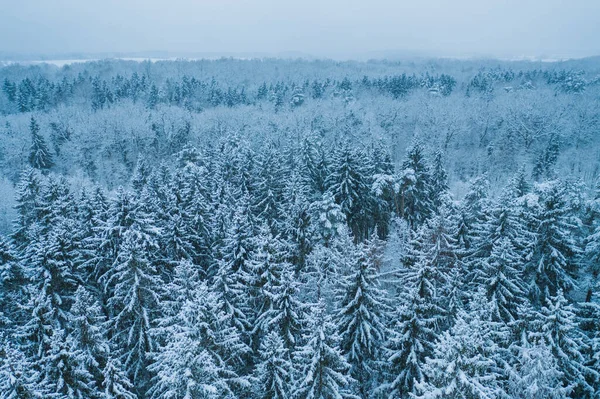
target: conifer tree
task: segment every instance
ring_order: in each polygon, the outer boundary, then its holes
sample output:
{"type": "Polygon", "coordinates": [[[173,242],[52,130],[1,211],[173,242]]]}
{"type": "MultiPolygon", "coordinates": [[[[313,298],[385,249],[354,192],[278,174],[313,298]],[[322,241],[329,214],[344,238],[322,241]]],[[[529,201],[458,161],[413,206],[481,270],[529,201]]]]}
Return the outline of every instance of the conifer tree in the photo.
{"type": "Polygon", "coordinates": [[[493,315],[495,321],[502,321],[506,323],[511,323],[517,320],[519,316],[518,311],[519,304],[526,300],[524,284],[522,278],[521,261],[517,252],[512,245],[507,237],[495,242],[490,257],[482,262],[482,269],[478,279],[485,290],[488,299],[493,307],[493,315]]]}
{"type": "Polygon", "coordinates": [[[485,399],[498,397],[503,394],[499,384],[500,375],[495,371],[495,362],[485,354],[491,352],[490,340],[477,316],[471,317],[464,312],[459,312],[455,324],[450,331],[444,331],[435,345],[432,357],[427,359],[427,364],[425,370],[427,381],[423,383],[417,383],[416,387],[419,394],[413,397],[420,398],[472,398],[485,399]]]}
{"type": "Polygon", "coordinates": [[[165,342],[152,357],[154,361],[149,368],[155,375],[152,381],[153,385],[149,392],[150,397],[157,398],[184,397],[205,397],[210,398],[233,397],[238,390],[246,389],[250,386],[247,380],[238,376],[231,367],[232,355],[239,344],[239,337],[235,329],[218,324],[222,316],[215,310],[215,303],[212,294],[204,283],[200,283],[193,291],[188,293],[190,299],[184,300],[171,323],[167,327],[165,342]]]}
{"type": "Polygon", "coordinates": [[[546,306],[542,307],[537,317],[538,328],[529,334],[530,339],[544,342],[557,361],[557,365],[564,374],[562,381],[564,387],[573,386],[572,397],[592,397],[597,391],[597,382],[600,374],[589,366],[589,360],[585,355],[589,347],[589,343],[585,336],[577,327],[576,315],[574,307],[568,303],[563,294],[562,290],[559,289],[556,296],[546,296],[546,306]]]}
{"type": "Polygon", "coordinates": [[[286,399],[291,397],[293,385],[293,369],[292,364],[289,358],[289,352],[280,336],[275,331],[271,331],[265,338],[261,344],[259,352],[260,360],[255,369],[255,375],[254,394],[256,398],[273,399],[286,399]]]}
{"type": "Polygon", "coordinates": [[[543,340],[536,344],[526,343],[520,346],[517,356],[517,363],[514,369],[510,371],[509,375],[508,388],[507,393],[516,399],[567,399],[568,393],[572,390],[572,386],[564,387],[562,383],[564,375],[558,366],[556,360],[546,344],[543,340]]]}
{"type": "Polygon", "coordinates": [[[28,280],[24,269],[18,260],[13,246],[9,240],[3,236],[0,236],[0,310],[0,330],[1,330],[14,324],[17,325],[23,321],[23,314],[22,309],[18,304],[20,299],[25,297],[28,280]]]}
{"type": "Polygon", "coordinates": [[[386,345],[389,381],[386,385],[391,397],[405,398],[409,393],[416,393],[414,385],[425,381],[424,369],[426,357],[433,353],[433,345],[437,336],[437,328],[442,310],[421,297],[418,290],[414,288],[400,297],[399,304],[392,317],[395,321],[391,328],[391,333],[386,345]]]}
{"type": "Polygon", "coordinates": [[[103,370],[102,376],[103,386],[102,399],[137,399],[138,397],[135,393],[134,387],[124,371],[121,363],[117,358],[110,355],[103,370]]]}
{"type": "Polygon", "coordinates": [[[430,170],[424,155],[422,144],[416,143],[408,151],[405,160],[402,165],[402,175],[404,176],[401,183],[400,200],[400,216],[406,219],[412,228],[416,228],[428,218],[433,211],[433,206],[431,194],[431,177],[430,170]]]}
{"type": "Polygon", "coordinates": [[[279,299],[283,274],[292,268],[286,261],[287,255],[285,243],[278,237],[273,236],[268,225],[262,224],[253,240],[255,249],[249,261],[250,269],[246,284],[246,296],[249,300],[250,307],[255,310],[255,315],[252,332],[253,336],[253,349],[258,349],[260,341],[265,334],[279,326],[273,325],[274,321],[279,315],[279,311],[276,307],[275,301],[279,299]]]}
{"type": "Polygon", "coordinates": [[[559,289],[568,292],[577,286],[576,279],[579,266],[577,259],[581,251],[574,235],[578,221],[573,218],[569,212],[569,207],[566,201],[565,185],[556,181],[537,186],[540,202],[536,219],[536,233],[534,252],[526,267],[526,281],[529,286],[529,294],[534,303],[543,304],[546,292],[553,296],[557,294],[559,289]]]}
{"type": "Polygon", "coordinates": [[[149,331],[157,315],[162,283],[160,279],[156,268],[148,258],[147,252],[149,248],[143,237],[143,233],[138,230],[132,230],[126,234],[120,247],[118,256],[110,276],[107,276],[107,284],[113,293],[109,300],[109,305],[116,311],[112,320],[112,341],[114,346],[119,348],[122,360],[137,389],[143,392],[148,382],[148,373],[147,366],[149,362],[148,356],[154,349],[154,341],[149,331]]]}
{"type": "Polygon", "coordinates": [[[356,393],[362,398],[370,397],[372,391],[379,378],[380,366],[379,362],[386,336],[385,324],[389,310],[385,298],[385,294],[379,287],[376,278],[377,271],[375,265],[379,263],[378,259],[373,259],[379,249],[375,247],[379,245],[375,240],[359,247],[356,256],[356,267],[352,274],[345,278],[339,291],[340,300],[336,321],[340,342],[340,349],[347,359],[351,366],[350,374],[356,382],[356,393]]]}
{"type": "Polygon", "coordinates": [[[5,337],[0,335],[0,398],[5,399],[42,399],[45,394],[45,387],[39,384],[40,379],[39,372],[34,366],[28,357],[5,337]]]}
{"type": "Polygon", "coordinates": [[[40,129],[39,125],[35,119],[31,116],[29,128],[32,141],[28,160],[30,165],[34,168],[45,171],[51,168],[54,164],[51,153],[47,146],[46,141],[40,133],[40,129]]]}
{"type": "Polygon", "coordinates": [[[17,218],[14,224],[13,232],[11,237],[15,246],[15,249],[20,256],[23,253],[33,238],[31,234],[30,229],[37,220],[38,212],[37,208],[40,201],[43,182],[39,172],[29,167],[23,170],[17,187],[15,208],[17,212],[17,218]]]}
{"type": "Polygon", "coordinates": [[[100,306],[91,293],[86,290],[83,286],[79,286],[74,296],[74,302],[71,309],[71,314],[70,327],[72,330],[71,334],[74,346],[81,351],[80,357],[82,362],[82,366],[92,374],[97,382],[100,382],[103,368],[105,364],[110,351],[105,328],[106,324],[105,319],[100,306]]]}
{"type": "Polygon", "coordinates": [[[52,337],[50,349],[46,357],[42,358],[42,372],[43,378],[40,384],[48,390],[44,397],[55,398],[64,398],[73,399],[94,398],[99,396],[99,392],[95,385],[93,377],[85,367],[81,349],[78,349],[71,336],[67,335],[61,330],[56,330],[52,337]]]}
{"type": "Polygon", "coordinates": [[[439,210],[441,206],[449,206],[450,198],[447,173],[444,167],[443,159],[443,155],[441,151],[435,152],[433,163],[431,177],[432,186],[431,187],[433,207],[435,211],[439,210]]]}
{"type": "Polygon", "coordinates": [[[333,155],[332,163],[330,167],[331,172],[327,179],[326,183],[329,191],[341,208],[346,217],[347,223],[351,230],[355,240],[363,240],[367,235],[370,227],[370,221],[372,216],[373,202],[370,192],[369,176],[367,174],[366,165],[360,160],[365,158],[365,155],[359,152],[351,150],[347,143],[336,150],[333,155]]]}
{"type": "Polygon", "coordinates": [[[321,301],[314,307],[310,318],[311,322],[306,339],[306,344],[299,348],[294,357],[294,362],[298,365],[297,374],[299,378],[296,392],[297,396],[308,399],[338,399],[344,396],[352,380],[347,374],[350,366],[338,348],[339,337],[335,331],[335,327],[325,312],[325,304],[321,301]]]}

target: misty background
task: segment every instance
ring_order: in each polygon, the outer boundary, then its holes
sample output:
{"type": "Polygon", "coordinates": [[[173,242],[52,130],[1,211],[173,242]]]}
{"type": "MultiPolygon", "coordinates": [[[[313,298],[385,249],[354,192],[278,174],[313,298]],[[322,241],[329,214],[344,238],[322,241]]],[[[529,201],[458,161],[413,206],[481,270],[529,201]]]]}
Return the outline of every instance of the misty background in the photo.
{"type": "Polygon", "coordinates": [[[152,0],[85,2],[78,0],[26,0],[18,2],[4,2],[0,16],[0,59],[33,59],[40,57],[108,55],[155,56],[295,56],[363,59],[396,56],[435,56],[562,59],[600,55],[600,2],[596,0],[563,1],[501,0],[486,1],[472,0],[445,1],[441,0],[403,1],[380,0],[364,1],[349,0],[285,2],[278,0],[243,1],[239,0],[173,0],[168,2],[152,0]]]}

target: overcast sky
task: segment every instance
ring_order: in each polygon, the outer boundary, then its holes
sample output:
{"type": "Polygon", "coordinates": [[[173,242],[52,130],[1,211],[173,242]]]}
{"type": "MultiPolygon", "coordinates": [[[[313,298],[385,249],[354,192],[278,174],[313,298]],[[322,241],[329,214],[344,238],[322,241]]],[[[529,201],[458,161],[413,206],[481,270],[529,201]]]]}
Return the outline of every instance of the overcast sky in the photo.
{"type": "Polygon", "coordinates": [[[562,58],[600,55],[600,0],[313,0],[167,0],[2,0],[0,8],[0,52],[49,54],[56,53],[142,52],[149,51],[237,53],[267,53],[298,52],[321,57],[360,57],[366,54],[388,51],[414,51],[432,55],[457,56],[487,56],[510,57],[537,56],[562,58]]]}

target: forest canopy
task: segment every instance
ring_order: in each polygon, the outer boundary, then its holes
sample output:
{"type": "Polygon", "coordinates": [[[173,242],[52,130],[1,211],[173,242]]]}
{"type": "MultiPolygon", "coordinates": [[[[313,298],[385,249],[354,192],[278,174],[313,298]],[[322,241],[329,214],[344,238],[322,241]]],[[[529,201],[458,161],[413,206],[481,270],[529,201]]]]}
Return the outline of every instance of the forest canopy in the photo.
{"type": "Polygon", "coordinates": [[[214,60],[140,62],[109,60],[64,65],[5,65],[0,70],[0,398],[165,398],[598,398],[600,378],[600,60],[596,58],[551,63],[437,59],[355,62],[231,58],[214,60]]]}

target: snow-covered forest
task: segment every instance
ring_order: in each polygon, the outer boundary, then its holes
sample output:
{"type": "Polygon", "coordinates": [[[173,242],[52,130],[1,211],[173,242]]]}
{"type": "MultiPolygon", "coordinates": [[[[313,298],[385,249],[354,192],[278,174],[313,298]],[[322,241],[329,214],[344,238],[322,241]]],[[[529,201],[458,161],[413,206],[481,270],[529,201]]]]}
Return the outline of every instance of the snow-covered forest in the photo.
{"type": "Polygon", "coordinates": [[[218,60],[138,62],[111,60],[64,65],[4,65],[0,74],[0,398],[125,399],[265,398],[270,399],[410,398],[521,399],[600,398],[600,58],[556,62],[431,59],[355,62],[231,58],[218,60]]]}

